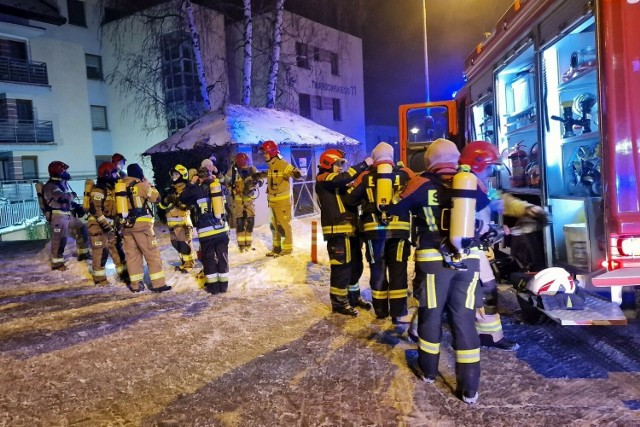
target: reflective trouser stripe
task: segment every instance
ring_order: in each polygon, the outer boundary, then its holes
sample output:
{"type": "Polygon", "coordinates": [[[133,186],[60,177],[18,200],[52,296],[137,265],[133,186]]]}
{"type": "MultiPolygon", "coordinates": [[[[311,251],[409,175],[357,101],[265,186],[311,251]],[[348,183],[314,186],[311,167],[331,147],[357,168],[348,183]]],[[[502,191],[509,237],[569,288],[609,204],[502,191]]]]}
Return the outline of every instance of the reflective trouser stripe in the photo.
{"type": "Polygon", "coordinates": [[[419,348],[426,353],[436,355],[440,353],[440,343],[435,343],[429,342],[420,338],[419,339],[419,348]]]}
{"type": "Polygon", "coordinates": [[[500,319],[496,318],[495,320],[488,322],[480,322],[476,321],[475,326],[476,324],[476,329],[480,334],[484,333],[485,334],[491,334],[502,331],[502,327],[500,319]]]}
{"type": "Polygon", "coordinates": [[[183,261],[192,261],[194,260],[194,256],[191,254],[185,255],[187,254],[180,254],[180,259],[183,261]]]}
{"type": "Polygon", "coordinates": [[[380,291],[372,290],[372,297],[376,299],[388,299],[389,295],[389,291],[380,291]]]}
{"type": "Polygon", "coordinates": [[[337,288],[332,286],[331,288],[330,286],[330,293],[331,295],[342,296],[347,296],[348,294],[348,293],[347,289],[343,289],[337,288]]]}
{"type": "Polygon", "coordinates": [[[142,281],[144,278],[144,274],[134,274],[130,276],[130,280],[133,282],[142,281]]]}
{"type": "Polygon", "coordinates": [[[437,307],[437,302],[435,284],[435,274],[427,274],[426,279],[426,290],[427,294],[426,296],[427,304],[427,308],[431,309],[437,307]]]}
{"type": "Polygon", "coordinates": [[[92,276],[97,277],[106,277],[106,270],[102,269],[103,270],[93,270],[92,275],[92,276]]]}
{"type": "Polygon", "coordinates": [[[398,289],[396,290],[389,290],[388,293],[388,298],[391,299],[406,298],[408,295],[408,290],[406,289],[398,289]]]}
{"type": "Polygon", "coordinates": [[[160,279],[165,277],[164,271],[160,271],[149,275],[151,281],[160,279]]]}
{"type": "Polygon", "coordinates": [[[479,272],[475,272],[472,281],[467,290],[467,297],[465,303],[465,307],[469,309],[474,309],[475,307],[475,292],[479,276],[479,272]]]}
{"type": "Polygon", "coordinates": [[[465,350],[455,350],[456,363],[464,363],[462,364],[476,363],[480,361],[480,348],[465,350]]]}
{"type": "Polygon", "coordinates": [[[206,275],[206,283],[209,284],[216,283],[219,281],[217,272],[212,274],[210,274],[206,275]]]}
{"type": "Polygon", "coordinates": [[[356,283],[356,284],[348,286],[348,291],[351,292],[356,292],[360,291],[360,288],[359,283],[356,283]]]}

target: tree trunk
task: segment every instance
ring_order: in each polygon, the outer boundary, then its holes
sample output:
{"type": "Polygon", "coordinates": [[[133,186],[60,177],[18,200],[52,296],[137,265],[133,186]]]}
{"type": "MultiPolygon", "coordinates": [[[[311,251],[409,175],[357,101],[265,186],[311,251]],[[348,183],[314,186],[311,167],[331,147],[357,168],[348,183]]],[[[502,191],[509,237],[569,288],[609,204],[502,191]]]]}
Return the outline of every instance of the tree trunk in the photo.
{"type": "Polygon", "coordinates": [[[251,90],[252,58],[252,23],[251,4],[251,0],[243,0],[244,4],[244,57],[243,80],[243,91],[242,102],[244,106],[249,106],[251,101],[251,90]]]}
{"type": "Polygon", "coordinates": [[[266,108],[274,108],[275,106],[276,91],[280,58],[281,39],[282,31],[282,17],[285,0],[277,0],[276,7],[274,25],[273,42],[274,44],[272,54],[272,59],[270,69],[268,86],[267,91],[267,97],[266,108]]]}
{"type": "Polygon", "coordinates": [[[211,103],[207,88],[207,81],[203,64],[202,55],[199,38],[199,34],[196,26],[192,8],[192,4],[190,0],[185,0],[183,4],[192,39],[194,53],[197,69],[199,84],[205,112],[211,111],[211,103]]]}

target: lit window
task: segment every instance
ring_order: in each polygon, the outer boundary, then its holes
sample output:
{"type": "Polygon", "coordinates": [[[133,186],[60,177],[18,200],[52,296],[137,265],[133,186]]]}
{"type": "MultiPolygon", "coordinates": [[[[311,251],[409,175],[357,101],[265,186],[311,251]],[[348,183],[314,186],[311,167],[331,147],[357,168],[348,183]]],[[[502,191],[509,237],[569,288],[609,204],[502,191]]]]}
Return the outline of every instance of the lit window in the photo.
{"type": "Polygon", "coordinates": [[[104,106],[91,105],[91,121],[93,130],[108,130],[107,113],[106,107],[104,106]]]}
{"type": "Polygon", "coordinates": [[[87,78],[91,79],[102,80],[103,76],[102,74],[102,70],[101,57],[96,55],[86,54],[85,55],[87,78]]]}

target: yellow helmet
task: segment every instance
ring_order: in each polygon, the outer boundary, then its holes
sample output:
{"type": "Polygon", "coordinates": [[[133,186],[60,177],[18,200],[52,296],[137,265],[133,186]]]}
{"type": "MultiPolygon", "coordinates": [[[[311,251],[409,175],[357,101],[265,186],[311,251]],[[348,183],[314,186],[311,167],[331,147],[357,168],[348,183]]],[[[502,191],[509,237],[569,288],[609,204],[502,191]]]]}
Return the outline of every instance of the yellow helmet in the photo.
{"type": "Polygon", "coordinates": [[[170,176],[175,172],[179,173],[181,176],[183,180],[188,181],[189,177],[188,169],[182,165],[178,164],[169,172],[170,176]]]}

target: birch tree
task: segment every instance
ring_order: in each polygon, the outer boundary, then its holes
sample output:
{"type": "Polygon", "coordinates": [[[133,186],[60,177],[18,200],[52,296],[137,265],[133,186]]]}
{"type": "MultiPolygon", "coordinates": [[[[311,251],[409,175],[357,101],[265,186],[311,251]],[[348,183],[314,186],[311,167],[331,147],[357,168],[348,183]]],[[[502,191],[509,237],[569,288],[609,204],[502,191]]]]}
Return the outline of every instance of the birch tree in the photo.
{"type": "Polygon", "coordinates": [[[243,76],[243,89],[242,102],[244,106],[249,106],[251,101],[251,84],[252,62],[252,34],[253,30],[251,4],[251,0],[243,0],[244,10],[244,53],[243,76]]]}
{"type": "Polygon", "coordinates": [[[280,51],[282,40],[282,17],[285,0],[277,0],[276,5],[273,34],[273,47],[268,82],[266,108],[275,108],[276,93],[278,76],[278,72],[280,60],[280,51]]]}
{"type": "Polygon", "coordinates": [[[184,0],[183,7],[186,17],[186,19],[191,35],[194,55],[197,69],[201,96],[203,101],[204,110],[207,112],[211,111],[211,103],[208,91],[208,85],[202,58],[202,53],[200,45],[200,38],[194,17],[192,5],[190,0],[184,0]]]}

